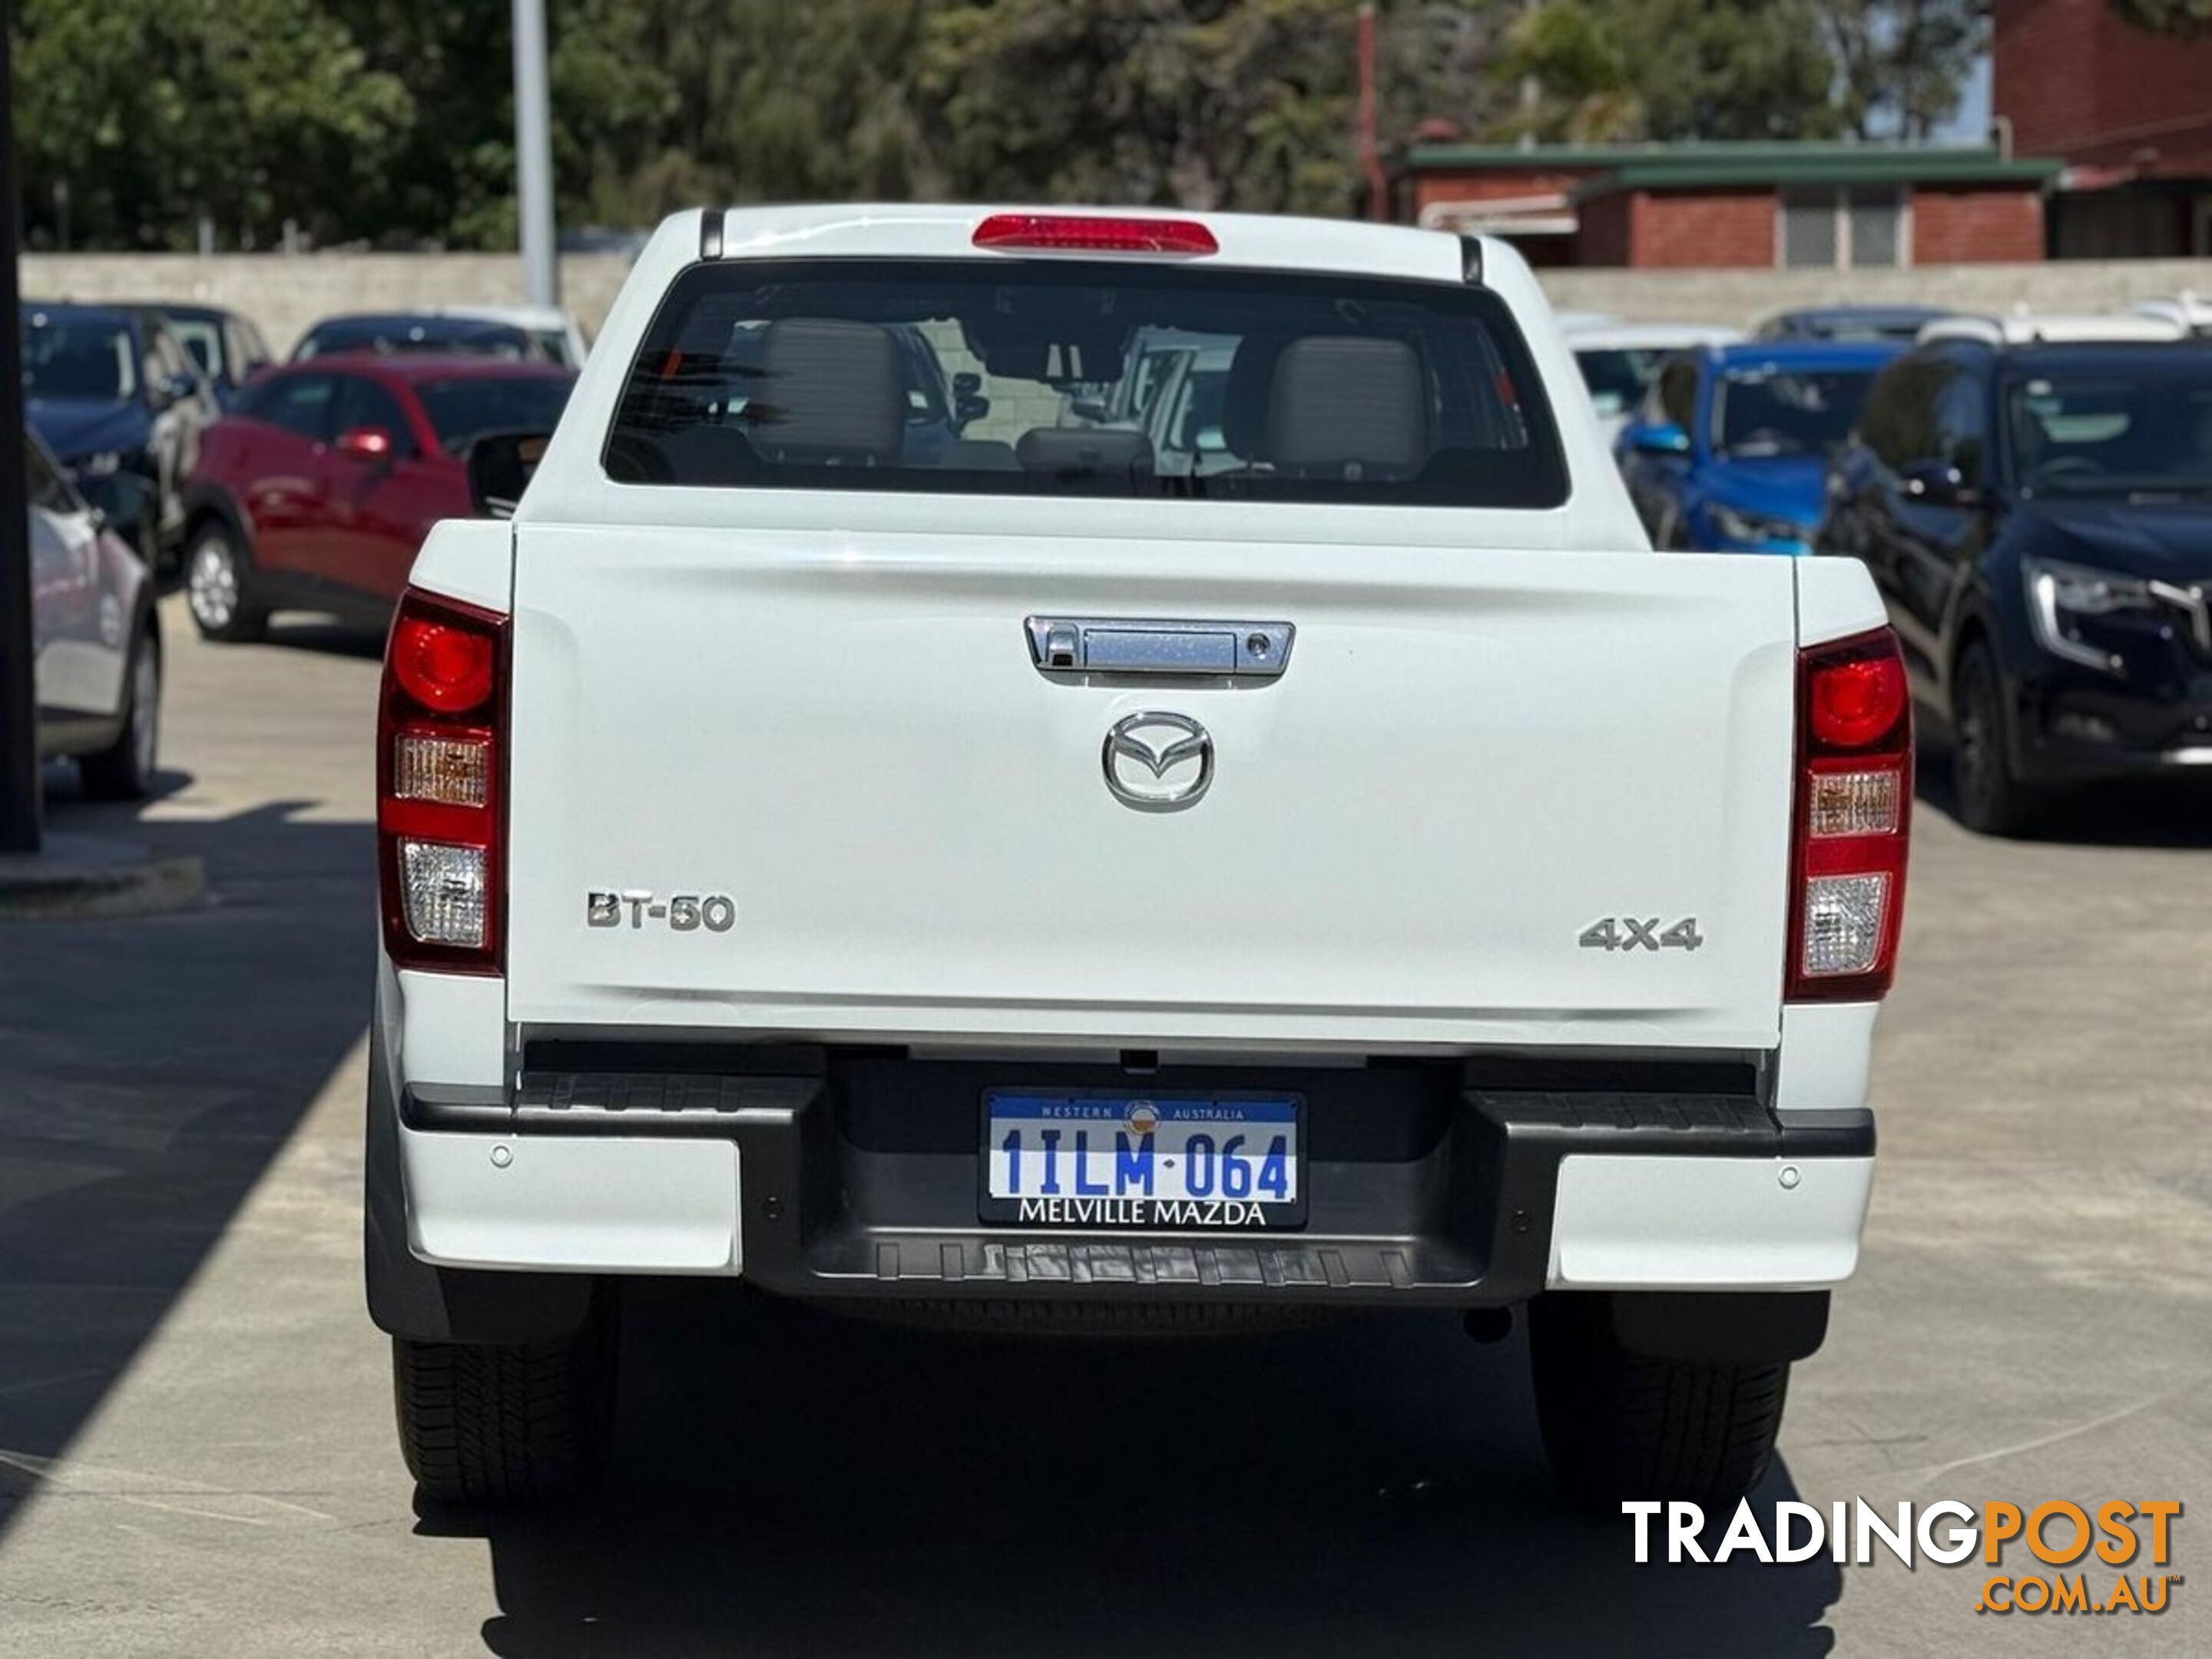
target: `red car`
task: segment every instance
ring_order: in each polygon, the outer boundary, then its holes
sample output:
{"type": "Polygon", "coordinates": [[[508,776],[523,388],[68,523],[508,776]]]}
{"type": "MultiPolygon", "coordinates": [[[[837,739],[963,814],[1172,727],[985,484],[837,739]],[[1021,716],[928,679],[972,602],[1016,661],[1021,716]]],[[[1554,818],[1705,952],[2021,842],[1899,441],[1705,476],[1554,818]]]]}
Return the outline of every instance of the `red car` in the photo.
{"type": "Polygon", "coordinates": [[[470,445],[488,433],[551,432],[575,379],[573,371],[554,365],[477,358],[356,355],[315,358],[264,374],[243,390],[228,415],[207,430],[187,488],[185,586],[191,614],[204,636],[234,641],[258,637],[272,610],[306,609],[380,622],[388,616],[431,524],[473,512],[465,460],[470,445]]]}

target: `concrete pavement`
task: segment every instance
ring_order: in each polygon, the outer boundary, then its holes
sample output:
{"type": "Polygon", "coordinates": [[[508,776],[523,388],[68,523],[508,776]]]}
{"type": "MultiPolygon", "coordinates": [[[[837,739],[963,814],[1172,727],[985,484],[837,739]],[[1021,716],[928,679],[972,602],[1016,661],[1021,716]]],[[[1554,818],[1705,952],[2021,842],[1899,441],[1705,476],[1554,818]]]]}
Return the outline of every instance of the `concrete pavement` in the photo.
{"type": "Polygon", "coordinates": [[[2204,1062],[2212,1046],[2212,816],[2203,801],[2128,795],[2028,846],[1975,840],[1927,805],[1918,823],[1906,964],[1880,1037],[1882,1170],[1862,1275],[1838,1300],[1828,1346],[1796,1373],[1778,1469],[1761,1500],[2182,1498],[2172,1608],[2156,1619],[1977,1616],[1979,1566],[1632,1566],[1626,1524],[1570,1522],[1548,1498],[1516,1347],[1478,1348],[1448,1319],[1363,1322],[1276,1338],[1153,1347],[981,1342],[874,1328],[698,1283],[631,1294],[625,1307],[622,1480],[602,1499],[538,1518],[417,1513],[392,1442],[386,1347],[362,1316],[357,1278],[360,1107],[374,924],[368,826],[374,641],[298,628],[258,648],[202,647],[171,600],[170,793],[139,815],[64,803],[56,821],[129,833],[205,859],[212,899],[173,917],[0,930],[0,1655],[38,1656],[1117,1654],[2205,1652],[2212,1650],[2212,1175],[2204,1062]]]}

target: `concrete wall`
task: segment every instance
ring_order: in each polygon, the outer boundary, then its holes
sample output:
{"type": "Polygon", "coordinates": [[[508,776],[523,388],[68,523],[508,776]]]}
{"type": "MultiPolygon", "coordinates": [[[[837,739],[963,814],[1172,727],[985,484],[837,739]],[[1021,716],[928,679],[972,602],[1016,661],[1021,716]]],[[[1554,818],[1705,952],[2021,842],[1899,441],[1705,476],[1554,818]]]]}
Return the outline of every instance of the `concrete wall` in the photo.
{"type": "MultiPolygon", "coordinates": [[[[1747,324],[1771,311],[1792,306],[1886,301],[1923,302],[1987,311],[2023,303],[2050,311],[2101,310],[2188,289],[2212,296],[2212,260],[2128,260],[1941,265],[1847,270],[1558,269],[1538,273],[1556,305],[1639,319],[1747,324]]],[[[255,319],[281,355],[313,319],[331,313],[460,302],[513,302],[520,295],[520,261],[509,254],[231,256],[31,255],[22,258],[22,291],[32,298],[190,298],[232,307],[255,319]]],[[[587,254],[562,261],[563,294],[587,326],[596,330],[628,267],[619,256],[587,254]]]]}
{"type": "MultiPolygon", "coordinates": [[[[214,255],[30,254],[21,258],[21,286],[26,298],[55,300],[149,299],[191,300],[231,307],[255,320],[280,358],[313,321],[333,313],[411,309],[434,304],[514,303],[521,299],[521,271],[517,256],[495,254],[246,254],[214,255]]],[[[622,256],[595,254],[565,258],[561,264],[563,300],[595,331],[629,269],[622,256]]]]}
{"type": "Polygon", "coordinates": [[[2169,296],[2186,289],[2212,297],[2212,260],[2180,259],[1930,265],[1897,269],[1649,270],[1577,269],[1545,270],[1537,274],[1555,306],[1609,312],[1628,319],[1747,325],[1775,310],[1805,305],[1875,302],[1926,303],[1976,311],[2007,310],[2020,303],[2057,313],[2121,308],[2134,299],[2169,296]]]}

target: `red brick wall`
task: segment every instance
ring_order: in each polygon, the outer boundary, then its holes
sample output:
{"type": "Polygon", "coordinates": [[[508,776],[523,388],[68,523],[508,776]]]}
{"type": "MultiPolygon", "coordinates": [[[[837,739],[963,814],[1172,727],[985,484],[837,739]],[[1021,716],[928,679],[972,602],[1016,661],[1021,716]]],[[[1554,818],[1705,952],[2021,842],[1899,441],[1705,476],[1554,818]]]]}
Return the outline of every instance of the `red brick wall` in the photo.
{"type": "Polygon", "coordinates": [[[1577,229],[1573,242],[1573,264],[1585,266],[1622,266],[1629,264],[1631,211],[1636,198],[1632,192],[1620,191],[1587,201],[1579,206],[1577,229]]]}
{"type": "Polygon", "coordinates": [[[2043,203],[2036,189],[1921,186],[1911,190],[1911,260],[1915,264],[2039,260],[2045,256],[2043,203]]]}
{"type": "Polygon", "coordinates": [[[1433,203],[1489,200],[1553,193],[1567,194],[1588,174],[1588,169],[1573,170],[1518,171],[1423,172],[1412,176],[1413,208],[1416,216],[1433,203]]]}
{"type": "Polygon", "coordinates": [[[2111,12],[2105,0],[1993,0],[1994,109],[2011,121],[2016,154],[2057,157],[2076,166],[2118,167],[2154,177],[2212,176],[2212,33],[2186,43],[2134,28],[2111,12]]]}
{"type": "Polygon", "coordinates": [[[1775,262],[1777,195],[1771,186],[1739,189],[1633,193],[1629,216],[1628,264],[1640,267],[1771,267],[1775,262]]]}

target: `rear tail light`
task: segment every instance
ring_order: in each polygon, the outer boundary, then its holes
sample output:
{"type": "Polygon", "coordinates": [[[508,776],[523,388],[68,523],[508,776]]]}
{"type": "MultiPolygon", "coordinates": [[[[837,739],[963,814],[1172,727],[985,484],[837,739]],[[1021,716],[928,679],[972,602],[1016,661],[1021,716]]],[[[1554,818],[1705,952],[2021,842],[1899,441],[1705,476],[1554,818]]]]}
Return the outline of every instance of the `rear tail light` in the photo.
{"type": "Polygon", "coordinates": [[[1196,255],[1212,255],[1219,251],[1212,230],[1196,221],[1121,216],[1033,213],[996,214],[984,220],[972,236],[975,246],[988,249],[1196,255]]]}
{"type": "Polygon", "coordinates": [[[1912,791],[1912,734],[1909,690],[1896,635],[1885,629],[1798,653],[1798,763],[1792,848],[1792,893],[1785,996],[1788,1000],[1869,1000],[1881,997],[1891,985],[1901,927],[1912,791]]]}
{"type": "Polygon", "coordinates": [[[377,734],[380,890],[386,952],[398,967],[496,974],[502,964],[501,890],[504,825],[501,790],[508,623],[502,616],[410,589],[402,597],[386,646],[377,734]]]}

